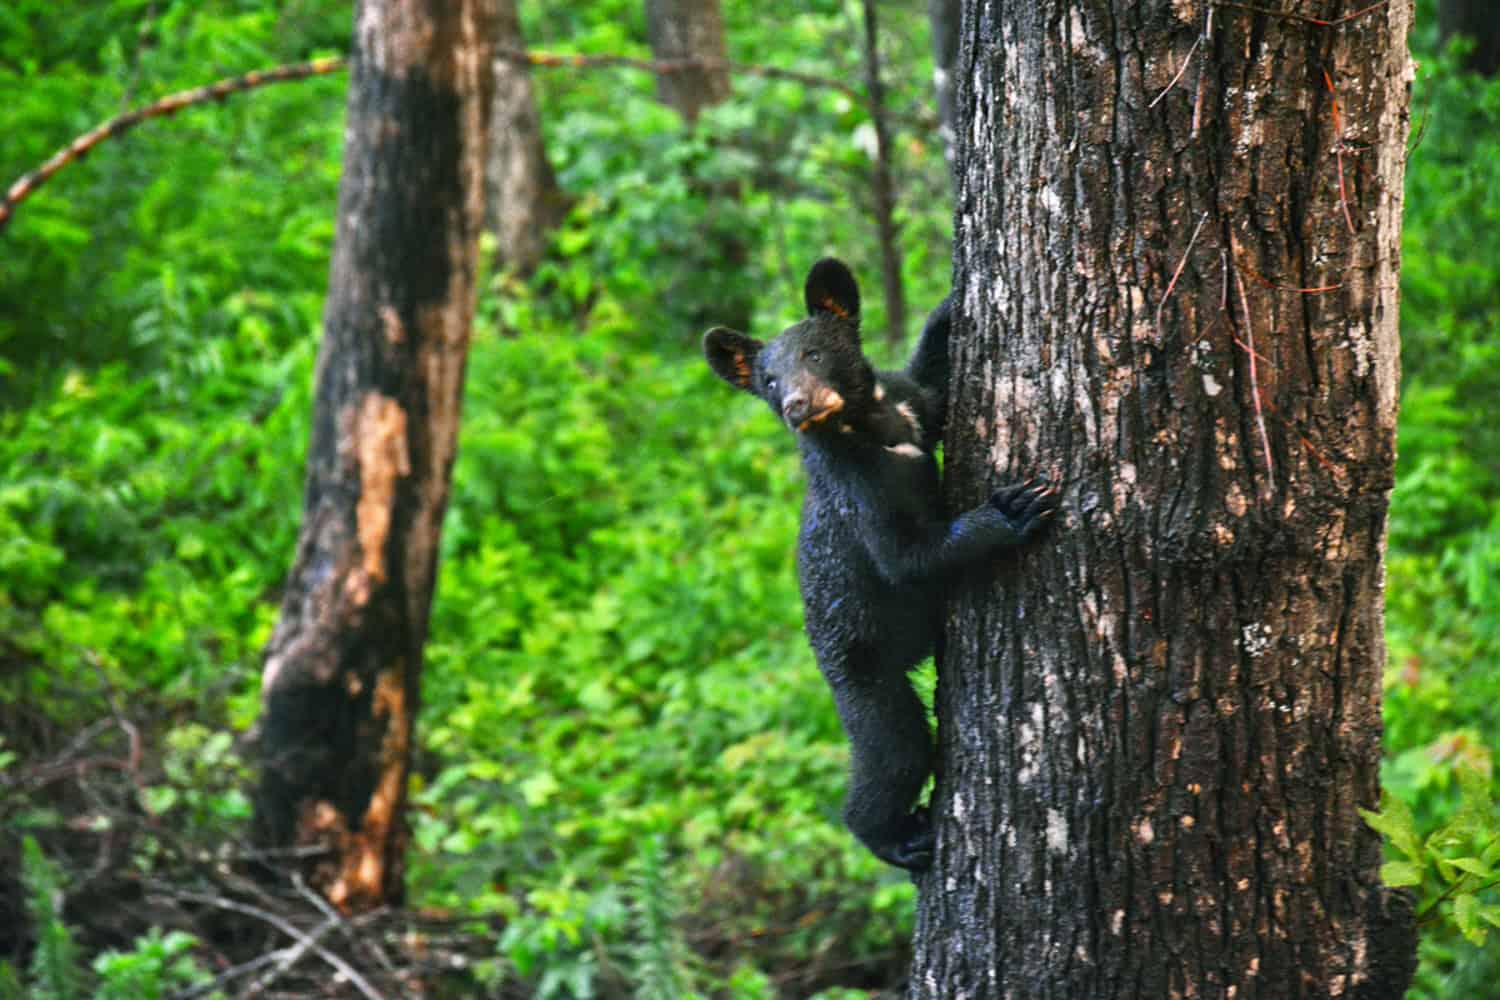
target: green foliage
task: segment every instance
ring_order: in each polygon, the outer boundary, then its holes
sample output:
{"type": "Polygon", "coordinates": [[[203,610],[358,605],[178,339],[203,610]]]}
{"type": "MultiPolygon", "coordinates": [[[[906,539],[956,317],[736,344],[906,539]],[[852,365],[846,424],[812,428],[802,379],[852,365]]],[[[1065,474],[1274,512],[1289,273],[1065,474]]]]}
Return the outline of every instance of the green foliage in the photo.
{"type": "Polygon", "coordinates": [[[20,977],[11,963],[7,961],[0,961],[0,1000],[24,1000],[24,987],[20,977]]]}
{"type": "MultiPolygon", "coordinates": [[[[864,107],[839,91],[736,74],[731,101],[706,111],[692,129],[655,101],[653,80],[642,72],[536,74],[548,153],[563,186],[579,199],[556,241],[557,259],[542,269],[542,283],[585,294],[603,275],[641,329],[654,330],[660,344],[686,346],[711,322],[746,326],[769,334],[796,314],[805,269],[815,258],[835,251],[866,277],[865,328],[873,342],[887,324],[876,278],[880,256],[868,194],[874,136],[864,107]]],[[[755,5],[725,5],[731,59],[791,69],[844,82],[862,79],[861,54],[848,40],[862,37],[857,3],[773,1],[755,5]]],[[[931,118],[897,137],[894,166],[902,200],[904,284],[915,315],[940,300],[949,286],[950,193],[931,118]]],[[[649,56],[639,3],[522,6],[528,43],[551,50],[649,56]]],[[[926,10],[912,6],[882,12],[889,104],[896,114],[932,104],[926,10]]]]}
{"type": "Polygon", "coordinates": [[[1500,425],[1492,419],[1500,385],[1500,84],[1462,73],[1451,54],[1436,54],[1435,18],[1425,17],[1414,41],[1422,55],[1413,99],[1416,145],[1408,164],[1402,281],[1403,388],[1397,485],[1392,500],[1387,596],[1390,664],[1386,685],[1386,796],[1377,826],[1389,846],[1388,882],[1410,886],[1423,914],[1421,965],[1411,996],[1416,1000],[1485,995],[1500,972],[1500,946],[1484,934],[1500,900],[1480,872],[1496,864],[1493,751],[1500,746],[1500,710],[1493,683],[1500,665],[1500,470],[1500,425]]]}
{"type": "Polygon", "coordinates": [[[141,805],[151,815],[184,824],[201,836],[218,830],[226,839],[242,829],[251,818],[251,806],[245,790],[250,786],[251,774],[232,750],[233,734],[225,729],[211,730],[201,724],[190,723],[166,732],[161,763],[166,781],[141,789],[141,805]]]}
{"type": "MultiPolygon", "coordinates": [[[[193,936],[181,931],[164,933],[153,927],[148,933],[137,940],[133,949],[127,952],[111,951],[102,954],[93,962],[93,969],[99,978],[96,1000],[158,1000],[212,978],[192,958],[191,951],[197,942],[193,936]]],[[[210,999],[224,996],[220,991],[202,994],[210,999]]]]}
{"type": "Polygon", "coordinates": [[[687,1000],[692,995],[684,983],[693,975],[688,967],[687,950],[676,927],[680,906],[666,878],[664,848],[660,837],[648,841],[640,855],[639,871],[634,884],[634,914],[639,943],[634,950],[635,1000],[687,1000]]]}
{"type": "Polygon", "coordinates": [[[29,995],[36,1000],[77,1000],[83,996],[79,949],[63,919],[63,878],[60,868],[46,857],[35,839],[27,835],[22,842],[22,882],[26,892],[27,913],[35,940],[29,971],[29,995]]]}
{"type": "Polygon", "coordinates": [[[12,527],[0,551],[0,644],[43,669],[0,675],[0,697],[9,702],[41,697],[57,713],[80,691],[96,690],[102,681],[125,694],[149,690],[177,698],[224,687],[226,666],[246,665],[268,634],[275,610],[263,600],[286,564],[293,541],[310,394],[305,381],[313,344],[305,337],[287,354],[270,359],[251,342],[226,344],[225,356],[237,364],[176,407],[160,407],[152,387],[119,366],[69,374],[53,395],[24,411],[0,412],[0,466],[13,470],[0,485],[0,526],[12,527]]]}
{"type": "MultiPolygon", "coordinates": [[[[244,336],[247,322],[279,352],[289,348],[315,320],[326,276],[340,137],[342,79],[318,79],[184,111],[172,119],[149,122],[65,169],[22,206],[4,233],[6,267],[0,270],[0,379],[0,401],[29,398],[64,365],[93,365],[122,359],[153,373],[164,396],[225,366],[223,335],[244,336]]],[[[298,0],[288,4],[122,0],[62,9],[48,0],[16,0],[0,16],[0,103],[6,110],[6,141],[0,148],[0,184],[7,185],[88,129],[132,106],[243,71],[348,48],[348,5],[327,0],[298,0]]]]}
{"type": "MultiPolygon", "coordinates": [[[[500,945],[519,976],[550,969],[554,984],[598,974],[601,948],[624,964],[644,925],[631,921],[629,900],[596,883],[600,873],[633,870],[643,843],[670,845],[673,874],[695,884],[723,866],[763,866],[767,893],[803,882],[834,893],[844,879],[871,884],[888,876],[847,842],[835,814],[846,758],[837,725],[801,634],[791,561],[798,492],[795,461],[779,428],[750,401],[725,395],[699,360],[661,357],[620,330],[610,336],[486,338],[476,343],[429,652],[427,747],[445,763],[416,796],[414,884],[430,903],[504,913],[513,919],[500,945]]],[[[778,915],[737,902],[698,915],[727,923],[716,932],[734,936],[778,915]]],[[[837,941],[853,929],[832,921],[815,940],[837,941]]],[[[859,948],[887,947],[902,930],[898,924],[859,948]]]]}
{"type": "MultiPolygon", "coordinates": [[[[912,924],[913,887],[850,841],[836,815],[847,760],[836,718],[802,637],[791,560],[800,486],[789,442],[753,401],[729,394],[704,370],[695,341],[708,322],[742,322],[764,335],[795,316],[806,262],[836,251],[866,276],[867,330],[884,327],[868,192],[869,122],[861,106],[838,92],[746,76],[690,129],[655,102],[652,79],[635,71],[537,71],[548,151],[575,204],[534,280],[485,279],[428,653],[409,867],[412,902],[503,924],[483,984],[548,996],[839,996],[847,967],[897,968],[912,924]]],[[[0,732],[3,775],[107,711],[108,699],[159,714],[138,806],[160,823],[228,838],[248,810],[227,733],[253,721],[259,651],[269,634],[298,523],[316,338],[333,232],[344,80],[332,78],[274,87],[146,125],[68,168],[21,208],[0,242],[0,732]]],[[[1500,464],[1500,107],[1500,86],[1459,74],[1426,26],[1414,108],[1422,138],[1410,161],[1403,266],[1405,384],[1389,558],[1386,799],[1369,821],[1391,843],[1386,879],[1417,891],[1425,918],[1417,999],[1483,996],[1500,974],[1492,872],[1498,869],[1491,760],[1500,740],[1500,464]]],[[[80,5],[14,0],[0,6],[0,98],[7,111],[0,184],[30,169],[75,135],[129,106],[248,69],[346,49],[350,9],[332,0],[118,0],[80,5]]],[[[202,981],[186,935],[157,932],[86,962],[57,909],[59,875],[33,842],[25,851],[33,962],[0,963],[0,996],[151,996],[202,981]]],[[[948,285],[949,189],[933,131],[911,120],[931,113],[924,10],[909,5],[882,9],[892,106],[902,118],[896,150],[908,298],[919,311],[948,285]]],[[[772,0],[726,7],[732,59],[858,80],[857,4],[772,0]]],[[[529,41],[550,50],[648,56],[638,0],[523,5],[529,41]]],[[[0,807],[11,829],[58,829],[57,807],[17,814],[0,807]]]]}
{"type": "MultiPolygon", "coordinates": [[[[795,457],[773,420],[711,379],[697,353],[697,334],[709,320],[775,328],[795,316],[805,262],[836,249],[873,278],[878,253],[864,203],[869,162],[864,111],[843,95],[739,77],[734,98],[690,128],[656,104],[648,75],[620,71],[537,72],[550,154],[577,205],[531,284],[496,275],[482,298],[425,678],[409,882],[414,903],[505,919],[487,982],[518,981],[545,997],[656,982],[658,994],[772,995],[767,974],[839,955],[837,968],[898,955],[911,926],[912,887],[851,842],[836,816],[847,760],[837,720],[801,635],[791,556],[799,493],[795,457]],[[735,956],[722,967],[699,965],[684,949],[690,925],[692,950],[735,956]]],[[[229,833],[245,817],[235,761],[218,729],[252,721],[258,651],[267,638],[297,530],[317,325],[332,233],[343,79],[274,87],[146,125],[66,170],[22,207],[8,230],[0,299],[0,654],[18,667],[0,673],[0,731],[36,706],[63,732],[93,720],[108,697],[189,718],[157,733],[140,807],[176,828],[229,833]]],[[[320,1],[102,4],[82,18],[25,0],[13,60],[0,60],[0,88],[14,132],[0,165],[12,177],[120,107],[270,63],[312,56],[347,45],[347,6],[320,1]]],[[[734,56],[847,79],[857,71],[853,9],[837,3],[777,5],[777,32],[747,11],[730,11],[734,56]]],[[[907,203],[908,295],[932,304],[947,284],[946,173],[935,150],[912,138],[897,150],[907,203]]],[[[549,49],[647,55],[639,3],[525,6],[532,43],[549,49]]],[[[923,10],[888,15],[893,106],[925,106],[929,83],[923,10]]],[[[188,946],[173,936],[144,940],[96,972],[166,981],[188,946]]],[[[838,980],[839,971],[812,972],[805,993],[838,980]]],[[[870,329],[884,322],[872,290],[870,329]]]]}
{"type": "Polygon", "coordinates": [[[1419,924],[1444,916],[1451,919],[1466,939],[1476,945],[1484,945],[1487,935],[1486,924],[1500,927],[1500,903],[1496,903],[1491,892],[1500,882],[1500,829],[1490,796],[1490,773],[1467,767],[1457,772],[1463,798],[1456,815],[1424,838],[1418,833],[1413,812],[1401,799],[1386,795],[1380,812],[1360,811],[1368,824],[1386,838],[1400,858],[1384,864],[1380,873],[1385,884],[1394,888],[1417,887],[1426,904],[1418,912],[1419,924]]]}
{"type": "MultiPolygon", "coordinates": [[[[191,935],[175,930],[164,935],[155,927],[136,941],[131,951],[107,951],[96,957],[91,965],[98,981],[87,991],[82,955],[62,915],[64,876],[60,867],[45,856],[35,838],[27,835],[22,841],[22,882],[27,894],[27,913],[35,941],[26,984],[9,963],[0,963],[0,1000],[25,997],[35,1000],[79,1000],[88,995],[100,1000],[157,1000],[181,988],[195,985],[211,978],[189,955],[196,942],[191,935]]],[[[212,999],[224,996],[219,991],[201,994],[212,999]]]]}

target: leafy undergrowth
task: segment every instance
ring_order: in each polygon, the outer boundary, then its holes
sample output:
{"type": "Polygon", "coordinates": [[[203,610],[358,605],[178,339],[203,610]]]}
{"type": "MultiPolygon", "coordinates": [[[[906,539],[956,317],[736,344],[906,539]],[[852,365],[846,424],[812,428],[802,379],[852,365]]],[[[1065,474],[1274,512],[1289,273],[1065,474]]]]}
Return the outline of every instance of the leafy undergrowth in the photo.
{"type": "MultiPolygon", "coordinates": [[[[616,995],[655,981],[663,990],[754,997],[889,986],[901,978],[912,916],[912,887],[854,845],[837,820],[846,755],[829,699],[801,637],[791,558],[799,491],[795,459],[776,425],[705,372],[694,338],[708,320],[772,327],[799,297],[792,269],[835,249],[871,275],[879,252],[863,208],[870,162],[865,111],[840,93],[750,77],[691,129],[658,105],[647,74],[537,73],[549,155],[575,205],[534,282],[497,278],[482,297],[425,673],[409,864],[410,917],[447,930],[374,938],[404,975],[463,958],[453,994],[616,995]]],[[[246,862],[244,785],[235,761],[256,714],[258,655],[271,630],[299,519],[316,333],[334,221],[344,81],[326,78],[267,90],[144,126],[60,174],[24,205],[8,229],[0,289],[0,839],[0,954],[33,989],[35,943],[56,925],[74,929],[85,986],[112,981],[92,963],[107,948],[120,952],[119,977],[194,960],[233,994],[279,966],[243,972],[243,965],[289,944],[262,920],[183,899],[213,893],[282,917],[333,949],[346,938],[295,892],[272,900],[225,875],[246,862]],[[48,863],[60,867],[63,907],[50,918],[27,912],[48,863]],[[41,859],[22,880],[22,834],[34,836],[41,859]]],[[[90,125],[143,100],[245,70],[346,49],[350,11],[341,1],[111,0],[78,12],[41,0],[17,0],[0,13],[0,93],[11,127],[0,169],[16,177],[90,125]]],[[[844,4],[778,1],[727,13],[736,56],[845,79],[858,69],[853,14],[844,4]]],[[[929,134],[898,142],[908,296],[932,303],[947,285],[947,174],[929,134]]],[[[585,5],[525,5],[527,36],[537,48],[646,55],[639,3],[607,0],[585,5]]],[[[924,11],[913,7],[884,18],[893,105],[922,108],[931,87],[924,11]]],[[[326,963],[307,948],[265,988],[292,993],[326,963]]],[[[879,295],[870,295],[869,326],[883,324],[879,295]]]]}
{"type": "MultiPolygon", "coordinates": [[[[775,328],[798,297],[794,269],[833,250],[874,274],[863,112],[845,97],[779,81],[736,79],[735,97],[688,129],[656,105],[645,75],[537,74],[549,154],[576,203],[534,282],[494,279],[482,300],[425,675],[407,908],[344,927],[292,886],[277,894],[245,879],[247,814],[241,740],[256,716],[256,674],[298,528],[317,324],[334,219],[343,81],[308,81],[155,123],[68,169],[25,205],[7,232],[0,282],[0,966],[0,996],[168,996],[201,987],[289,996],[358,992],[323,954],[345,955],[387,996],[806,996],[897,987],[912,920],[912,888],[853,844],[836,818],[846,754],[826,692],[801,638],[791,562],[799,484],[788,441],[754,404],[711,381],[691,341],[707,321],[775,328]]],[[[1493,749],[1500,745],[1500,422],[1500,89],[1429,55],[1417,77],[1403,257],[1403,397],[1400,470],[1389,523],[1386,829],[1393,880],[1415,886],[1426,919],[1416,1000],[1485,996],[1500,971],[1500,936],[1484,934],[1496,902],[1493,749]]],[[[348,4],[115,0],[83,6],[16,0],[0,11],[0,99],[7,109],[6,180],[124,105],[250,68],[344,49],[348,4]]],[[[771,1],[727,8],[734,57],[847,78],[858,71],[848,4],[771,1]]],[[[947,283],[948,180],[928,135],[913,127],[897,143],[907,288],[913,303],[934,302],[947,283]]],[[[638,2],[526,6],[527,32],[539,48],[644,54],[638,2]]],[[[894,107],[922,112],[929,103],[923,11],[884,10],[894,107]]],[[[867,325],[881,327],[881,304],[871,291],[867,325]]],[[[1437,49],[1430,16],[1416,45],[1437,49]]]]}
{"type": "Polygon", "coordinates": [[[1413,43],[1422,56],[1413,96],[1414,148],[1408,163],[1402,280],[1403,385],[1397,482],[1391,505],[1387,590],[1389,665],[1386,682],[1384,788],[1387,794],[1388,873],[1418,893],[1422,961],[1411,1000],[1442,1000],[1490,995],[1500,971],[1500,890],[1500,829],[1493,758],[1500,745],[1500,701],[1495,697],[1500,657],[1500,424],[1494,419],[1500,395],[1500,110],[1500,83],[1462,72],[1452,52],[1437,55],[1435,16],[1424,2],[1413,43]]]}
{"type": "MultiPolygon", "coordinates": [[[[452,921],[479,934],[453,953],[486,989],[522,984],[539,996],[624,994],[662,957],[683,982],[743,995],[810,995],[830,985],[876,987],[899,981],[911,922],[912,887],[854,845],[837,820],[846,754],[826,691],[802,639],[791,559],[799,490],[795,459],[775,422],[719,385],[695,357],[652,351],[604,299],[581,325],[510,338],[480,329],[472,351],[464,422],[429,645],[408,886],[416,920],[452,921]]],[[[0,820],[37,841],[94,891],[71,895],[67,914],[92,948],[128,949],[151,926],[193,934],[201,959],[222,973],[263,954],[221,935],[226,916],[193,900],[220,892],[233,865],[203,865],[202,857],[246,860],[244,784],[227,734],[254,720],[256,655],[274,619],[276,590],[295,538],[314,349],[310,335],[284,358],[245,352],[174,407],[157,408],[154,389],[111,368],[67,378],[47,402],[0,418],[0,464],[20,472],[0,488],[3,661],[0,718],[12,755],[0,820]]],[[[323,919],[291,895],[283,917],[310,931],[323,919]]],[[[262,910],[271,905],[237,880],[229,898],[262,910]]]]}

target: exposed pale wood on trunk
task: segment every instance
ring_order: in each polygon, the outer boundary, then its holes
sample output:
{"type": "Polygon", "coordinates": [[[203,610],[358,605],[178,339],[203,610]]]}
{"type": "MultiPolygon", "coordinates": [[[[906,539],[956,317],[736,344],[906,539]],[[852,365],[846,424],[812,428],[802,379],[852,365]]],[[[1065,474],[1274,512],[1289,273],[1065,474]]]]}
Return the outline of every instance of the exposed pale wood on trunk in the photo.
{"type": "Polygon", "coordinates": [[[357,4],[338,220],[320,353],[302,529],[276,627],[265,651],[259,738],[263,769],[256,799],[258,838],[269,846],[321,843],[332,849],[310,872],[310,881],[342,908],[357,909],[401,900],[405,842],[404,806],[440,530],[449,490],[475,290],[477,239],[483,219],[484,146],[495,30],[493,0],[364,0],[357,4]]]}

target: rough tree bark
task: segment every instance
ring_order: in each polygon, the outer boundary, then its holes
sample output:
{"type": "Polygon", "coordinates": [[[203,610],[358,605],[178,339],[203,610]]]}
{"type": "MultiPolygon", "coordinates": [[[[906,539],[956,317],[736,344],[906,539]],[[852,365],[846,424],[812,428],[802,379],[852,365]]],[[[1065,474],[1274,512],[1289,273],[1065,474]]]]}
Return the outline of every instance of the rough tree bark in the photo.
{"type": "Polygon", "coordinates": [[[263,767],[256,799],[256,836],[268,846],[323,844],[332,850],[309,875],[335,904],[355,909],[401,900],[405,831],[403,812],[440,530],[448,494],[473,306],[477,240],[483,220],[484,145],[495,31],[493,0],[362,0],[356,5],[343,174],[320,357],[302,529],[276,627],[265,651],[259,740],[263,767]]]}
{"type": "Polygon", "coordinates": [[[1399,240],[1410,67],[1405,45],[1411,1],[1326,3],[1298,10],[1339,24],[1184,0],[968,3],[959,59],[954,382],[947,438],[949,503],[970,507],[1003,480],[1040,473],[1065,485],[1063,511],[1049,536],[954,597],[938,691],[942,769],[933,804],[940,832],[936,867],[922,884],[911,995],[924,998],[1401,997],[1415,961],[1410,906],[1379,883],[1380,841],[1356,811],[1377,806],[1383,664],[1383,556],[1395,454],[1399,240]]]}
{"type": "Polygon", "coordinates": [[[1487,77],[1500,73],[1500,11],[1492,0],[1439,0],[1439,23],[1442,37],[1446,40],[1455,34],[1461,34],[1473,39],[1474,45],[1466,61],[1468,68],[1487,77]]]}
{"type": "Polygon", "coordinates": [[[717,67],[656,74],[656,84],[659,101],[678,111],[689,122],[695,121],[701,110],[726,100],[730,93],[724,25],[719,0],[646,0],[645,7],[649,43],[656,61],[672,61],[690,59],[710,61],[724,64],[717,67]]]}
{"type": "MultiPolygon", "coordinates": [[[[524,275],[533,271],[542,258],[550,234],[566,214],[567,204],[546,156],[530,66],[502,56],[494,61],[495,86],[490,119],[490,143],[486,171],[486,227],[496,235],[498,262],[524,275]]],[[[525,47],[516,0],[496,0],[498,14],[496,39],[500,50],[524,51],[525,47]]]]}

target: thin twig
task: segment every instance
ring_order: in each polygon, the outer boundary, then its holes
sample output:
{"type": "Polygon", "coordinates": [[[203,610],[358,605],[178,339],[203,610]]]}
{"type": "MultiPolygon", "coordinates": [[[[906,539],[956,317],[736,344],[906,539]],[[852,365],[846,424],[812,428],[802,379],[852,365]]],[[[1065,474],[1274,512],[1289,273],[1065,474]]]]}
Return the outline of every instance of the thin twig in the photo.
{"type": "Polygon", "coordinates": [[[265,966],[279,961],[284,954],[301,947],[299,944],[290,946],[260,955],[249,961],[231,966],[210,979],[196,985],[182,989],[170,995],[169,1000],[190,1000],[221,988],[233,980],[258,971],[265,966]]]}
{"type": "Polygon", "coordinates": [[[323,923],[314,928],[305,941],[296,943],[280,950],[280,956],[272,968],[259,975],[247,986],[246,994],[252,996],[264,993],[271,985],[284,976],[315,946],[319,938],[331,932],[337,922],[325,919],[323,923]]]}
{"type": "Polygon", "coordinates": [[[1173,291],[1183,271],[1191,251],[1209,215],[1209,211],[1205,210],[1193,232],[1180,260],[1158,305],[1155,318],[1155,329],[1157,336],[1161,337],[1161,327],[1163,310],[1173,291]]]}
{"type": "Polygon", "coordinates": [[[1153,108],[1172,90],[1182,77],[1191,61],[1194,54],[1201,43],[1204,36],[1200,34],[1193,43],[1176,73],[1171,80],[1153,100],[1148,104],[1148,108],[1153,108]]]}
{"type": "MultiPolygon", "coordinates": [[[[123,134],[149,119],[167,116],[190,106],[217,100],[272,83],[298,80],[337,72],[347,67],[348,57],[338,56],[258,70],[166,96],[135,110],[115,116],[73,140],[38,167],[14,181],[0,201],[0,233],[4,232],[17,207],[64,167],[80,159],[106,139],[123,134]]],[[[496,57],[540,67],[591,67],[622,66],[660,74],[719,69],[735,73],[796,82],[806,86],[836,90],[867,107],[867,97],[856,87],[837,79],[768,66],[713,60],[692,59],[653,61],[613,55],[554,54],[502,47],[496,50],[496,57]]]]}
{"type": "Polygon", "coordinates": [[[326,844],[307,844],[303,845],[275,848],[258,848],[239,846],[231,850],[227,846],[215,853],[215,859],[222,863],[264,862],[276,860],[303,860],[330,854],[332,849],[326,844]]]}
{"type": "Polygon", "coordinates": [[[1263,447],[1267,470],[1268,483],[1275,478],[1271,451],[1263,414],[1257,375],[1257,354],[1254,347],[1253,324],[1248,305],[1248,300],[1242,280],[1236,268],[1235,279],[1240,302],[1247,345],[1245,349],[1249,359],[1249,374],[1255,415],[1263,447]]]}
{"type": "Polygon", "coordinates": [[[369,1000],[384,1000],[383,996],[355,969],[340,956],[319,944],[316,940],[278,915],[262,909],[235,901],[191,892],[175,892],[176,898],[234,912],[257,919],[277,929],[300,944],[304,944],[327,963],[344,976],[369,1000]]]}
{"type": "Polygon", "coordinates": [[[1324,19],[1290,11],[1277,10],[1232,0],[1215,0],[1212,6],[1235,8],[1282,18],[1299,21],[1321,27],[1334,27],[1363,16],[1387,4],[1390,0],[1381,0],[1366,7],[1335,19],[1324,19]]]}
{"type": "Polygon", "coordinates": [[[1270,360],[1257,352],[1250,346],[1236,336],[1232,336],[1233,342],[1248,354],[1268,364],[1271,364],[1270,360]]]}
{"type": "Polygon", "coordinates": [[[141,108],[114,117],[75,139],[36,169],[23,176],[11,185],[0,204],[0,231],[4,230],[16,206],[65,166],[79,159],[104,140],[121,134],[151,118],[170,115],[186,107],[212,100],[222,100],[234,94],[272,83],[323,75],[343,69],[348,61],[343,57],[331,57],[307,62],[254,71],[189,90],[171,94],[141,108]]]}
{"type": "MultiPolygon", "coordinates": [[[[1208,51],[1206,48],[1200,64],[1192,119],[1191,138],[1196,139],[1199,134],[1208,70],[1208,51]]],[[[1211,41],[1215,7],[1209,6],[1205,18],[1205,23],[1203,33],[1200,37],[1211,41]]]]}
{"type": "Polygon", "coordinates": [[[1332,113],[1335,135],[1334,150],[1336,157],[1340,200],[1346,224],[1351,235],[1356,234],[1348,202],[1342,156],[1343,148],[1343,133],[1337,93],[1330,75],[1324,68],[1323,75],[1332,99],[1332,113]]]}
{"type": "MultiPolygon", "coordinates": [[[[393,977],[398,974],[393,962],[376,941],[363,941],[356,935],[352,926],[326,898],[308,886],[300,871],[294,870],[291,875],[291,882],[298,893],[329,920],[334,922],[344,936],[351,944],[367,948],[393,977]]],[[[382,911],[377,909],[361,916],[367,919],[382,911]]]]}
{"type": "Polygon", "coordinates": [[[496,57],[544,68],[628,67],[656,74],[667,74],[698,71],[726,70],[732,73],[795,82],[808,86],[835,90],[863,104],[867,98],[857,87],[837,79],[770,66],[740,63],[724,60],[690,58],[658,61],[608,54],[547,53],[508,47],[500,47],[495,50],[496,57]]]}
{"type": "MultiPolygon", "coordinates": [[[[1420,927],[1433,917],[1441,904],[1455,894],[1463,883],[1473,876],[1466,873],[1462,877],[1452,883],[1430,904],[1415,916],[1415,924],[1420,927]]],[[[1495,879],[1474,889],[1472,894],[1478,894],[1500,886],[1500,879],[1495,879]]]]}
{"type": "Polygon", "coordinates": [[[81,653],[93,670],[100,683],[100,688],[109,704],[116,724],[126,736],[129,749],[125,767],[138,790],[144,791],[145,785],[141,772],[143,753],[142,741],[139,730],[126,716],[115,688],[96,652],[86,647],[81,653]]]}
{"type": "Polygon", "coordinates": [[[307,935],[307,939],[261,955],[246,962],[229,967],[212,979],[173,993],[170,1000],[190,1000],[222,987],[232,980],[256,973],[268,965],[276,966],[270,972],[254,981],[246,991],[250,996],[262,991],[288,971],[309,952],[317,941],[328,934],[334,926],[334,922],[325,920],[307,935]]]}

